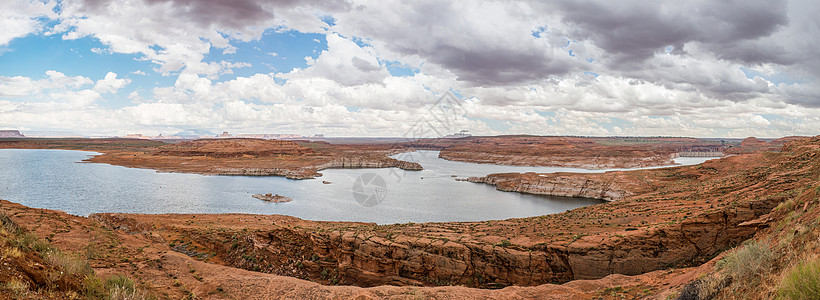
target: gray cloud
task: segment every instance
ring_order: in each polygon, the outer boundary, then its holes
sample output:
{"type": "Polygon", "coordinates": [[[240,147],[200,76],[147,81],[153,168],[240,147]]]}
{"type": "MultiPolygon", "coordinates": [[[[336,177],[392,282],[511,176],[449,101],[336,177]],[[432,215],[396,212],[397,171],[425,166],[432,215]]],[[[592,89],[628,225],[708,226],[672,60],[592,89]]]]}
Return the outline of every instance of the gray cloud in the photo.
{"type": "MultiPolygon", "coordinates": [[[[688,42],[698,42],[713,46],[713,51],[718,52],[727,45],[768,36],[788,23],[785,1],[744,1],[740,3],[721,1],[675,1],[671,2],[643,1],[610,1],[588,0],[586,1],[565,1],[556,6],[561,12],[562,20],[573,27],[568,33],[574,38],[591,40],[609,54],[614,56],[614,63],[625,65],[634,64],[636,60],[648,59],[668,45],[680,50],[688,42]]],[[[751,59],[755,56],[745,57],[741,55],[725,55],[725,57],[741,60],[745,58],[751,59]]],[[[756,57],[755,62],[761,61],[764,57],[756,57]]]]}
{"type": "MultiPolygon", "coordinates": [[[[266,26],[273,25],[270,21],[289,10],[296,9],[312,9],[328,11],[336,11],[348,9],[352,6],[345,0],[311,1],[289,0],[143,0],[146,5],[162,5],[174,11],[179,18],[197,25],[207,27],[213,26],[223,30],[225,29],[240,30],[250,26],[266,26]]],[[[113,3],[118,0],[81,0],[81,11],[90,12],[98,12],[106,10],[113,3]]]]}
{"type": "MultiPolygon", "coordinates": [[[[273,18],[273,12],[266,10],[257,0],[246,0],[242,1],[224,0],[145,0],[147,4],[151,5],[158,4],[165,4],[174,7],[180,12],[180,16],[185,18],[201,26],[209,26],[213,24],[233,29],[239,29],[243,28],[249,24],[257,24],[273,18]]],[[[277,1],[279,5],[289,7],[294,5],[299,1],[292,0],[290,1],[277,1]]]]}
{"type": "Polygon", "coordinates": [[[334,29],[371,39],[377,46],[401,56],[416,56],[427,62],[433,63],[454,74],[458,80],[477,85],[502,85],[534,82],[555,75],[564,74],[574,69],[578,62],[565,51],[552,47],[549,43],[561,44],[563,40],[536,39],[531,32],[537,25],[527,11],[522,11],[516,6],[505,6],[505,2],[465,2],[431,1],[413,2],[412,6],[405,3],[387,1],[370,7],[359,6],[354,10],[338,14],[338,25],[334,29]]]}

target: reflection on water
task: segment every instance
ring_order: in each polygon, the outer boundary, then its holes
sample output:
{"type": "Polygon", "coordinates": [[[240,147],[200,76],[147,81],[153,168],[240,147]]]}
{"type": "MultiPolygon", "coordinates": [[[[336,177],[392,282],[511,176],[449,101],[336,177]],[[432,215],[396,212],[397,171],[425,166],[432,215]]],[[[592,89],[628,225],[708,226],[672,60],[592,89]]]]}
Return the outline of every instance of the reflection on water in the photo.
{"type": "MultiPolygon", "coordinates": [[[[596,200],[574,198],[541,196],[497,191],[489,185],[455,181],[454,177],[481,176],[491,173],[506,172],[552,172],[561,171],[594,172],[584,169],[501,166],[454,162],[438,159],[438,151],[420,151],[409,154],[399,154],[398,158],[419,162],[426,169],[422,171],[405,171],[397,169],[338,169],[324,170],[321,178],[309,180],[291,180],[280,177],[209,176],[192,174],[158,173],[152,170],[134,169],[103,164],[75,163],[89,156],[89,152],[57,150],[27,150],[5,149],[0,151],[0,198],[33,207],[60,210],[79,215],[103,212],[140,213],[243,213],[288,215],[311,220],[376,222],[381,224],[407,222],[450,221],[473,221],[535,216],[554,213],[601,202],[596,200]],[[287,203],[266,203],[250,196],[259,193],[273,193],[291,197],[294,201],[287,203]],[[378,192],[377,198],[359,198],[379,202],[370,206],[360,205],[355,192],[366,195],[378,192]],[[368,180],[376,177],[382,178],[384,183],[368,180]],[[358,178],[361,189],[353,186],[358,178]]],[[[703,158],[691,159],[680,160],[689,164],[703,162],[703,158]]]]}

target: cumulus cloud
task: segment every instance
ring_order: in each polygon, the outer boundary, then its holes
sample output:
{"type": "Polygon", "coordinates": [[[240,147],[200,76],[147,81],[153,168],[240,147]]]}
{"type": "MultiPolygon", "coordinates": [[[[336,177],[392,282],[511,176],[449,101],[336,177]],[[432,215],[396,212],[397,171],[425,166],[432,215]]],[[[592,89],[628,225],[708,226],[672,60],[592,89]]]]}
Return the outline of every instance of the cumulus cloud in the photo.
{"type": "Polygon", "coordinates": [[[576,69],[579,62],[558,46],[565,43],[563,37],[544,33],[542,38],[535,38],[532,31],[542,25],[545,20],[523,4],[513,4],[497,1],[460,1],[456,2],[428,1],[410,3],[399,1],[371,1],[364,4],[370,9],[345,12],[334,15],[338,20],[335,29],[353,36],[368,38],[374,46],[397,58],[417,56],[420,60],[439,65],[456,75],[456,79],[470,83],[498,85],[532,82],[553,75],[560,75],[576,69]],[[392,21],[383,22],[386,17],[392,21]]]}
{"type": "Polygon", "coordinates": [[[10,77],[0,76],[0,97],[19,97],[34,96],[43,92],[53,90],[62,90],[77,89],[87,85],[93,84],[93,81],[89,78],[81,76],[70,77],[58,71],[50,70],[45,72],[45,76],[43,79],[35,80],[28,77],[18,76],[10,77]]]}
{"type": "Polygon", "coordinates": [[[54,1],[41,2],[37,1],[15,0],[8,0],[0,2],[0,29],[0,46],[4,46],[14,39],[20,37],[42,30],[43,23],[36,18],[42,17],[49,17],[54,18],[55,14],[52,10],[55,5],[54,1]]]}
{"type": "Polygon", "coordinates": [[[64,39],[76,39],[89,36],[98,39],[113,52],[144,55],[148,59],[160,65],[158,70],[166,75],[183,70],[199,74],[212,75],[219,73],[230,67],[220,63],[203,62],[212,47],[223,49],[223,53],[232,53],[236,51],[230,40],[248,41],[260,38],[266,29],[284,26],[307,31],[316,31],[322,23],[312,13],[321,8],[333,9],[344,6],[343,1],[331,1],[314,3],[298,1],[281,1],[275,2],[251,0],[226,1],[216,0],[191,1],[187,0],[137,0],[125,1],[103,0],[78,0],[62,2],[58,25],[53,32],[62,33],[64,39]],[[316,19],[312,22],[288,22],[282,15],[309,20],[316,19]]]}
{"type": "Polygon", "coordinates": [[[130,83],[130,79],[123,79],[117,78],[117,74],[112,72],[108,72],[104,78],[97,81],[93,89],[97,92],[102,93],[115,93],[126,85],[130,83]]]}
{"type": "Polygon", "coordinates": [[[390,76],[386,69],[381,66],[376,56],[369,52],[367,47],[362,48],[352,41],[332,33],[327,35],[327,40],[328,50],[322,52],[316,59],[306,58],[309,67],[302,71],[293,74],[289,77],[322,77],[331,79],[344,85],[356,85],[368,83],[381,83],[386,77],[390,76]]]}

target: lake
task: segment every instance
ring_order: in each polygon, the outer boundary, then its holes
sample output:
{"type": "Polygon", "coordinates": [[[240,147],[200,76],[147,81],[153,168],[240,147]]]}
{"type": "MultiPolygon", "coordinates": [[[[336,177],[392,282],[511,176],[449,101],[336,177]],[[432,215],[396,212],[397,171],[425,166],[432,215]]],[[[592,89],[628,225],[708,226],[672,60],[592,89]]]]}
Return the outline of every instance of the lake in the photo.
{"type": "MultiPolygon", "coordinates": [[[[81,216],[104,212],[129,213],[236,213],[288,215],[310,220],[375,222],[381,224],[412,222],[477,221],[536,216],[555,213],[602,202],[590,199],[532,195],[498,191],[490,185],[456,181],[454,177],[483,176],[490,173],[509,172],[598,172],[605,171],[568,168],[504,166],[456,162],[439,159],[437,151],[419,151],[393,156],[401,159],[420,163],[426,169],[422,171],[406,171],[394,168],[372,169],[331,169],[322,171],[323,176],[309,180],[292,180],[281,177],[209,176],[196,174],[160,173],[151,170],[92,163],[77,163],[97,153],[80,151],[0,149],[0,198],[32,207],[54,209],[81,216]],[[293,198],[289,203],[269,203],[250,197],[259,193],[273,193],[293,198]]],[[[697,164],[710,158],[679,158],[675,161],[682,164],[697,164]]]]}

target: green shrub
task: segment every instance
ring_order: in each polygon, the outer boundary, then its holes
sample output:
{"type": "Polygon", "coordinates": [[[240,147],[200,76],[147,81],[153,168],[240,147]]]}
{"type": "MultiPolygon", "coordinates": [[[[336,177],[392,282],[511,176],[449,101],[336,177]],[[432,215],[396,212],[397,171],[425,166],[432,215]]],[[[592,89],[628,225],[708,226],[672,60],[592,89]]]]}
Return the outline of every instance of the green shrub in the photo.
{"type": "Polygon", "coordinates": [[[93,273],[93,271],[87,262],[55,249],[51,249],[43,254],[44,259],[55,265],[60,267],[67,275],[76,275],[82,277],[93,273]]]}
{"type": "Polygon", "coordinates": [[[105,285],[108,290],[115,290],[113,289],[122,290],[128,290],[132,291],[135,290],[135,285],[132,279],[123,275],[118,274],[112,276],[107,279],[105,285]]]}
{"type": "Polygon", "coordinates": [[[789,271],[779,286],[778,293],[781,298],[786,299],[820,299],[820,260],[816,259],[812,261],[802,262],[789,271]]]}
{"type": "Polygon", "coordinates": [[[10,218],[5,212],[1,211],[0,212],[0,223],[6,230],[12,234],[16,235],[20,233],[22,231],[21,230],[17,224],[13,222],[10,218]]]}
{"type": "Polygon", "coordinates": [[[103,281],[98,277],[93,274],[86,276],[84,283],[85,294],[87,299],[125,300],[136,299],[156,299],[137,288],[133,280],[126,276],[118,274],[110,277],[103,281]]]}
{"type": "Polygon", "coordinates": [[[507,240],[503,240],[500,242],[495,244],[496,246],[507,247],[511,246],[513,244],[509,241],[507,240]]]}
{"type": "Polygon", "coordinates": [[[774,254],[768,246],[762,243],[756,241],[746,242],[743,247],[735,250],[718,263],[718,267],[727,270],[729,274],[733,277],[735,281],[744,282],[756,282],[757,278],[762,274],[767,273],[768,268],[770,268],[774,259],[774,254]]]}

